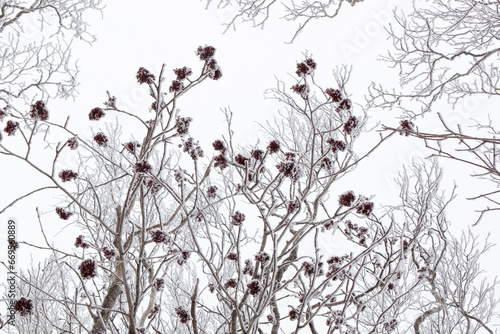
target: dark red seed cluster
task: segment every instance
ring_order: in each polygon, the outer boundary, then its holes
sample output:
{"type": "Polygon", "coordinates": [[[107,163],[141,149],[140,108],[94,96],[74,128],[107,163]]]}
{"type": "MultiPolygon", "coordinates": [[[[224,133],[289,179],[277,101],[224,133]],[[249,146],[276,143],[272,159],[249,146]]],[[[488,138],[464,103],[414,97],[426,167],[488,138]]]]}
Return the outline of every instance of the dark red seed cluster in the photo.
{"type": "Polygon", "coordinates": [[[77,237],[75,242],[75,246],[78,248],[79,247],[84,248],[82,249],[88,248],[89,245],[85,242],[83,240],[84,237],[81,235],[77,237]]]}
{"type": "Polygon", "coordinates": [[[135,164],[134,169],[136,173],[142,173],[147,174],[145,173],[150,173],[152,169],[152,166],[145,160],[141,160],[135,164]]]}
{"type": "Polygon", "coordinates": [[[155,231],[150,231],[150,234],[153,242],[157,243],[168,243],[170,240],[166,233],[161,230],[153,230],[155,231]]]}
{"type": "Polygon", "coordinates": [[[115,250],[114,249],[110,249],[106,247],[103,247],[102,250],[105,258],[109,260],[116,256],[115,250]]]}
{"type": "Polygon", "coordinates": [[[180,136],[182,136],[186,135],[189,131],[189,127],[192,120],[192,118],[190,117],[180,117],[178,116],[176,120],[176,125],[175,125],[177,132],[180,136]]]}
{"type": "Polygon", "coordinates": [[[293,321],[293,320],[297,320],[299,315],[299,310],[295,308],[292,308],[289,312],[289,319],[293,321]]]}
{"type": "Polygon", "coordinates": [[[160,183],[158,183],[155,179],[151,178],[145,179],[147,178],[143,179],[143,183],[146,188],[150,190],[152,194],[156,194],[161,188],[162,187],[160,183]]]}
{"type": "Polygon", "coordinates": [[[410,132],[414,130],[414,123],[408,120],[401,120],[400,123],[400,130],[401,128],[400,134],[403,135],[408,136],[410,132]]]}
{"type": "Polygon", "coordinates": [[[358,121],[356,117],[355,116],[351,116],[344,124],[343,129],[347,134],[351,134],[353,130],[357,128],[358,124],[358,121]]]}
{"type": "Polygon", "coordinates": [[[248,287],[249,294],[253,296],[257,294],[261,291],[261,286],[259,281],[257,280],[252,280],[251,282],[247,284],[247,289],[248,287]]]}
{"type": "Polygon", "coordinates": [[[395,330],[398,324],[397,320],[395,319],[391,319],[390,321],[386,322],[385,322],[383,326],[385,331],[389,333],[395,330]]]}
{"type": "Polygon", "coordinates": [[[128,142],[124,144],[124,146],[130,153],[135,154],[137,147],[138,149],[141,145],[139,143],[135,142],[128,142]]]}
{"type": "Polygon", "coordinates": [[[343,99],[339,104],[336,110],[339,113],[343,111],[348,111],[351,109],[352,105],[352,103],[350,99],[343,99]]]}
{"type": "Polygon", "coordinates": [[[186,310],[181,306],[178,307],[174,309],[179,318],[179,321],[184,324],[185,324],[192,319],[191,318],[187,310],[186,310]]]}
{"type": "Polygon", "coordinates": [[[238,211],[237,211],[231,216],[232,220],[231,223],[235,226],[240,226],[245,219],[245,215],[242,213],[238,211]]]}
{"type": "Polygon", "coordinates": [[[82,278],[87,279],[95,277],[97,273],[96,272],[96,265],[94,260],[88,259],[82,262],[79,267],[80,273],[82,277],[82,278]]]}
{"type": "Polygon", "coordinates": [[[6,132],[8,136],[13,136],[19,127],[19,123],[14,121],[9,120],[7,123],[6,127],[4,128],[4,132],[6,132]]]}
{"type": "Polygon", "coordinates": [[[94,136],[94,140],[98,145],[102,147],[106,147],[108,142],[108,139],[101,131],[94,136]]]}
{"type": "Polygon", "coordinates": [[[200,59],[205,62],[205,66],[209,77],[214,80],[218,80],[222,77],[222,73],[219,66],[218,67],[217,61],[213,58],[215,53],[215,48],[211,46],[207,46],[203,47],[200,46],[197,50],[196,54],[200,59]]]}
{"type": "Polygon", "coordinates": [[[154,305],[151,310],[148,316],[148,319],[150,319],[154,318],[155,315],[159,313],[160,309],[160,308],[159,304],[154,304],[154,305]]]}
{"type": "Polygon", "coordinates": [[[215,48],[211,46],[207,46],[203,47],[199,46],[196,52],[196,55],[203,61],[207,61],[213,58],[214,55],[216,50],[215,48]]]}
{"type": "Polygon", "coordinates": [[[175,80],[173,80],[170,87],[169,88],[169,92],[174,93],[182,91],[184,89],[184,85],[181,81],[175,80]]]}
{"type": "Polygon", "coordinates": [[[72,212],[67,211],[62,208],[58,207],[56,207],[56,212],[60,218],[60,219],[64,220],[68,220],[73,214],[72,212]]]}
{"type": "Polygon", "coordinates": [[[43,120],[41,121],[46,121],[48,118],[48,111],[43,101],[38,101],[32,105],[31,106],[30,113],[30,117],[36,119],[43,120]]]}
{"type": "Polygon", "coordinates": [[[154,82],[155,78],[155,76],[148,71],[148,70],[143,67],[140,67],[137,73],[136,77],[139,83],[141,84],[145,83],[147,84],[151,84],[154,82]]]}
{"type": "Polygon", "coordinates": [[[265,152],[263,150],[257,149],[256,150],[252,150],[251,155],[253,159],[258,160],[262,160],[264,156],[265,152]]]}
{"type": "Polygon", "coordinates": [[[350,191],[347,192],[339,196],[339,205],[347,207],[351,207],[356,199],[355,196],[354,192],[350,191]]]}
{"type": "Polygon", "coordinates": [[[72,171],[73,170],[64,170],[59,173],[59,177],[61,178],[62,182],[67,182],[76,179],[76,178],[78,175],[77,173],[72,171]]]}
{"type": "Polygon", "coordinates": [[[421,279],[430,277],[430,271],[428,267],[427,266],[423,266],[417,270],[418,275],[418,279],[421,279]]]}
{"type": "Polygon", "coordinates": [[[237,285],[237,281],[233,278],[229,279],[224,285],[224,286],[226,289],[231,288],[235,288],[237,285]]]}
{"type": "Polygon", "coordinates": [[[237,253],[231,252],[227,254],[226,259],[233,261],[237,261],[238,260],[238,256],[237,253]]]}
{"type": "Polygon", "coordinates": [[[175,69],[173,70],[176,76],[177,76],[177,80],[180,81],[185,79],[192,74],[192,70],[191,69],[184,66],[185,67],[175,69]]]}
{"type": "Polygon", "coordinates": [[[228,163],[227,160],[223,154],[221,154],[214,157],[214,167],[218,167],[222,170],[228,167],[228,163]]]}
{"type": "Polygon", "coordinates": [[[287,207],[287,211],[288,213],[292,213],[298,210],[300,206],[300,201],[298,200],[291,200],[293,201],[289,201],[287,207]]]}
{"type": "Polygon", "coordinates": [[[165,282],[163,278],[156,278],[152,285],[157,291],[159,291],[163,289],[165,285],[165,282]]]}
{"type": "Polygon", "coordinates": [[[250,160],[249,159],[241,154],[237,154],[239,155],[235,156],[235,162],[239,164],[240,165],[246,166],[245,165],[246,161],[250,160]]]}
{"type": "Polygon", "coordinates": [[[343,151],[346,149],[346,145],[345,142],[338,140],[332,139],[334,138],[328,138],[326,142],[330,145],[333,153],[335,153],[338,151],[343,151]]]}
{"type": "Polygon", "coordinates": [[[95,108],[93,108],[89,114],[89,120],[96,121],[100,119],[105,116],[105,114],[103,110],[101,108],[97,107],[95,108]]]}
{"type": "Polygon", "coordinates": [[[206,191],[206,196],[210,199],[215,199],[217,196],[217,187],[215,186],[209,186],[206,191]]]}
{"type": "Polygon", "coordinates": [[[253,276],[254,270],[254,265],[253,265],[251,260],[250,259],[246,259],[248,260],[245,260],[245,265],[243,269],[243,274],[246,275],[253,276]]]}
{"type": "Polygon", "coordinates": [[[340,90],[336,89],[329,88],[325,90],[325,93],[333,100],[331,101],[337,103],[340,102],[342,99],[342,94],[340,90]]]}
{"type": "Polygon", "coordinates": [[[21,297],[20,299],[15,302],[14,307],[15,311],[18,312],[21,316],[25,316],[29,315],[33,313],[33,307],[32,300],[24,297],[21,297]]]}
{"type": "Polygon", "coordinates": [[[203,157],[204,153],[200,146],[199,147],[198,142],[195,142],[193,138],[191,137],[190,137],[186,140],[182,140],[182,145],[178,146],[183,148],[183,152],[187,152],[191,157],[194,160],[198,160],[198,158],[203,157]]]}
{"type": "Polygon", "coordinates": [[[274,140],[270,142],[267,148],[269,152],[269,153],[274,154],[272,153],[277,153],[280,149],[280,143],[278,141],[274,140]]]}
{"type": "Polygon", "coordinates": [[[367,216],[368,216],[372,213],[374,204],[373,202],[362,202],[356,209],[357,213],[360,214],[367,216]]]}
{"type": "Polygon", "coordinates": [[[297,64],[297,68],[296,73],[299,77],[303,77],[307,75],[311,75],[313,73],[317,66],[313,59],[309,58],[302,62],[297,64]]]}
{"type": "Polygon", "coordinates": [[[319,262],[317,266],[313,263],[309,262],[305,261],[307,262],[303,262],[302,267],[306,276],[311,277],[315,274],[315,269],[316,271],[316,275],[319,276],[323,275],[323,262],[319,262]]]}
{"type": "Polygon", "coordinates": [[[178,265],[183,265],[190,257],[191,253],[187,251],[181,251],[177,260],[178,265]]]}
{"type": "Polygon", "coordinates": [[[307,99],[309,92],[309,87],[305,84],[297,84],[293,86],[292,85],[291,89],[293,92],[299,95],[304,99],[307,99]]]}
{"type": "Polygon", "coordinates": [[[343,255],[345,256],[335,256],[331,257],[326,261],[329,266],[327,271],[326,276],[334,280],[340,279],[341,280],[345,277],[346,273],[345,269],[341,270],[342,266],[346,263],[345,262],[349,260],[349,256],[347,255],[343,255]]]}
{"type": "Polygon", "coordinates": [[[224,144],[221,140],[216,140],[212,143],[214,150],[219,151],[223,153],[226,151],[226,148],[224,144]]]}
{"type": "Polygon", "coordinates": [[[78,148],[78,142],[76,137],[75,137],[68,139],[66,143],[68,147],[72,150],[76,150],[74,149],[78,148]]]}
{"type": "Polygon", "coordinates": [[[333,167],[333,163],[331,159],[327,157],[326,157],[322,159],[320,166],[320,168],[328,170],[331,170],[333,167]]]}
{"type": "Polygon", "coordinates": [[[263,251],[260,251],[259,253],[255,255],[255,260],[264,264],[270,260],[270,255],[267,253],[263,251]]]}
{"type": "Polygon", "coordinates": [[[368,228],[361,226],[360,228],[357,224],[353,224],[349,219],[347,222],[346,220],[346,227],[344,231],[345,235],[351,238],[355,237],[359,239],[359,244],[366,246],[366,241],[369,236],[368,235],[368,228]]]}
{"type": "Polygon", "coordinates": [[[293,182],[295,182],[299,179],[300,175],[300,169],[299,169],[294,161],[284,161],[277,165],[276,166],[276,167],[280,173],[281,173],[286,177],[290,178],[293,182]]]}

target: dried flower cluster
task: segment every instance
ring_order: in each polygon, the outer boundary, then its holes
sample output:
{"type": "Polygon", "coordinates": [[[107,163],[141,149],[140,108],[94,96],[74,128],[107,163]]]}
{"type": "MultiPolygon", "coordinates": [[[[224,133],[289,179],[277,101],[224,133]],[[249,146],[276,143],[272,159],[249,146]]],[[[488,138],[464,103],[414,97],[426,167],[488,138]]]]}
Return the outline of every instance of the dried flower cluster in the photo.
{"type": "Polygon", "coordinates": [[[284,176],[289,178],[294,182],[298,181],[299,178],[301,173],[300,169],[297,165],[296,161],[295,160],[295,154],[290,152],[285,154],[285,161],[280,162],[280,164],[276,165],[276,167],[280,173],[282,173],[284,176]]]}
{"type": "Polygon", "coordinates": [[[245,260],[245,265],[243,269],[243,273],[244,275],[253,276],[254,270],[254,265],[253,265],[251,260],[250,259],[246,259],[248,260],[245,260]]]}
{"type": "Polygon", "coordinates": [[[105,136],[101,131],[94,136],[94,140],[97,144],[98,146],[105,147],[107,146],[108,140],[107,136],[105,136]]]}
{"type": "Polygon", "coordinates": [[[75,244],[74,244],[77,248],[79,247],[84,248],[82,249],[88,248],[89,245],[85,242],[83,240],[84,237],[81,235],[79,235],[76,239],[75,244]]]}
{"type": "Polygon", "coordinates": [[[218,190],[216,186],[209,186],[206,191],[206,194],[207,198],[211,199],[215,199],[217,196],[217,190],[218,190]]]}
{"type": "Polygon", "coordinates": [[[14,307],[15,311],[19,313],[22,317],[29,315],[33,313],[33,307],[32,300],[24,297],[21,297],[20,299],[15,302],[14,307]]]}
{"type": "Polygon", "coordinates": [[[74,213],[64,210],[63,208],[57,207],[55,211],[57,211],[56,212],[60,218],[60,219],[64,220],[68,220],[73,214],[74,213]]]}
{"type": "Polygon", "coordinates": [[[340,90],[336,89],[329,88],[325,90],[325,92],[332,100],[332,102],[337,103],[341,101],[342,99],[342,94],[340,90]]]}
{"type": "Polygon", "coordinates": [[[350,191],[348,191],[340,196],[339,199],[339,205],[347,207],[351,207],[353,205],[356,198],[354,192],[350,191]]]}
{"type": "Polygon", "coordinates": [[[309,58],[302,62],[297,64],[297,68],[296,73],[299,77],[304,77],[308,75],[312,75],[317,66],[313,59],[309,58]]]}
{"type": "Polygon", "coordinates": [[[150,233],[152,241],[156,243],[156,244],[161,243],[162,243],[166,244],[170,242],[170,238],[168,237],[166,233],[161,230],[152,230],[154,231],[150,231],[150,233]]]}
{"type": "Polygon", "coordinates": [[[145,160],[141,160],[135,164],[134,169],[135,172],[138,173],[146,174],[151,172],[152,168],[152,166],[145,160]]]}
{"type": "Polygon", "coordinates": [[[158,291],[162,290],[165,286],[165,280],[162,278],[156,278],[152,284],[153,287],[158,291]]]}
{"type": "Polygon", "coordinates": [[[356,117],[354,116],[350,116],[348,120],[344,123],[343,129],[346,134],[351,134],[358,126],[358,121],[356,117]]]}
{"type": "Polygon", "coordinates": [[[246,163],[249,159],[241,154],[239,154],[235,156],[235,162],[240,165],[245,166],[246,163]]]}
{"type": "Polygon", "coordinates": [[[231,223],[235,226],[240,226],[245,219],[245,215],[242,213],[238,211],[237,211],[232,215],[231,219],[232,217],[231,223]]]}
{"type": "Polygon", "coordinates": [[[96,264],[94,260],[88,259],[82,262],[78,268],[83,279],[89,279],[94,277],[97,275],[96,270],[96,264]]]}
{"type": "Polygon", "coordinates": [[[195,142],[193,138],[191,137],[190,137],[186,140],[182,140],[182,145],[178,145],[183,148],[183,152],[187,152],[191,157],[195,161],[204,156],[204,152],[198,144],[198,142],[195,142]]]}
{"type": "Polygon", "coordinates": [[[259,293],[261,290],[262,289],[259,281],[255,279],[255,280],[250,281],[247,285],[248,290],[249,294],[253,296],[259,293]]]}
{"type": "Polygon", "coordinates": [[[59,177],[61,178],[62,182],[67,182],[76,179],[76,178],[78,175],[77,173],[72,171],[73,170],[64,170],[59,173],[59,177]]]}
{"type": "Polygon", "coordinates": [[[220,79],[222,77],[222,73],[219,66],[214,58],[215,51],[215,47],[210,46],[201,47],[201,46],[197,49],[196,54],[201,60],[205,62],[205,68],[207,71],[209,78],[216,80],[220,79]]]}
{"type": "Polygon", "coordinates": [[[155,76],[148,71],[148,70],[143,67],[140,67],[137,73],[136,77],[139,83],[141,84],[145,83],[147,84],[151,84],[154,82],[155,78],[155,76]]]}
{"type": "Polygon", "coordinates": [[[91,110],[89,114],[89,120],[96,121],[100,119],[105,116],[105,114],[103,110],[101,108],[97,107],[91,110]]]}
{"type": "Polygon", "coordinates": [[[178,307],[174,309],[179,318],[179,321],[184,324],[185,324],[192,319],[191,318],[188,312],[181,306],[178,307]]]}
{"type": "Polygon", "coordinates": [[[374,204],[373,202],[363,202],[357,206],[356,211],[358,214],[362,214],[363,215],[368,216],[372,213],[374,204]]]}
{"type": "Polygon", "coordinates": [[[267,253],[263,251],[261,251],[255,255],[255,260],[262,263],[263,264],[267,263],[270,259],[270,255],[267,253]]]}
{"type": "Polygon", "coordinates": [[[78,141],[76,137],[74,137],[69,139],[68,139],[66,143],[68,147],[72,150],[74,150],[78,148],[78,141]]]}
{"type": "Polygon", "coordinates": [[[106,247],[103,247],[102,250],[103,254],[106,259],[110,260],[117,255],[114,249],[110,249],[106,247]]]}
{"type": "Polygon", "coordinates": [[[48,119],[48,111],[43,101],[38,101],[32,105],[31,106],[30,113],[30,117],[36,119],[40,120],[45,121],[48,119]]]}
{"type": "Polygon", "coordinates": [[[186,135],[189,131],[190,121],[191,123],[192,119],[191,117],[184,117],[186,118],[180,117],[178,116],[176,120],[176,125],[175,125],[177,132],[180,136],[182,136],[186,135]]]}
{"type": "Polygon", "coordinates": [[[7,123],[6,127],[4,128],[4,132],[6,132],[8,136],[12,136],[15,135],[16,130],[19,128],[19,123],[14,121],[9,120],[7,123]]]}
{"type": "Polygon", "coordinates": [[[280,149],[280,145],[279,141],[274,140],[270,142],[267,148],[267,149],[271,155],[272,154],[277,153],[280,149]]]}
{"type": "Polygon", "coordinates": [[[228,280],[227,280],[225,284],[224,283],[224,287],[227,289],[230,288],[234,288],[237,286],[237,282],[236,279],[232,278],[228,280]]]}
{"type": "Polygon", "coordinates": [[[126,142],[124,145],[124,146],[130,153],[135,154],[138,147],[139,148],[141,145],[137,142],[126,142]]]}

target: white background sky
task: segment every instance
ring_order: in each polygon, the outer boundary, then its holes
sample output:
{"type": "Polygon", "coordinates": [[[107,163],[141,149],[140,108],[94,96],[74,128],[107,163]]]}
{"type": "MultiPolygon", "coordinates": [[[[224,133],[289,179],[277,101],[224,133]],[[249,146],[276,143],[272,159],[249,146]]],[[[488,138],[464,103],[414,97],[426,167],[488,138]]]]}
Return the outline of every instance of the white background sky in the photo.
{"type": "MultiPolygon", "coordinates": [[[[397,73],[376,59],[391,45],[381,24],[392,8],[389,2],[367,1],[353,7],[345,6],[339,18],[312,22],[293,44],[286,44],[298,23],[271,19],[264,30],[250,28],[250,24],[238,24],[236,32],[230,31],[223,35],[223,24],[235,12],[229,8],[218,10],[213,6],[206,9],[203,2],[196,0],[146,0],[140,1],[123,0],[106,3],[102,19],[97,15],[89,17],[90,29],[98,38],[92,46],[76,42],[72,55],[80,61],[79,96],[73,101],[50,101],[48,105],[51,115],[70,115],[72,124],[90,135],[89,111],[106,100],[106,89],[116,96],[118,105],[131,112],[144,112],[152,102],[145,87],[138,85],[135,76],[138,68],[142,66],[157,74],[163,62],[167,65],[167,83],[174,78],[171,69],[186,66],[191,67],[195,73],[202,67],[194,52],[198,46],[208,44],[217,48],[216,57],[224,76],[218,81],[206,81],[182,98],[179,106],[184,114],[194,118],[190,133],[202,142],[206,153],[212,154],[210,142],[225,133],[224,117],[219,108],[230,107],[234,113],[234,128],[237,142],[243,145],[256,143],[258,135],[258,122],[264,123],[275,116],[279,106],[275,101],[265,100],[263,93],[266,88],[276,87],[276,78],[284,80],[288,88],[295,83],[295,64],[304,59],[303,52],[308,52],[319,65],[314,78],[324,86],[335,86],[331,69],[343,64],[353,65],[352,77],[347,87],[358,113],[370,82],[397,82],[397,73]]],[[[340,193],[352,189],[359,193],[375,196],[375,204],[396,204],[398,189],[392,181],[404,163],[410,163],[412,157],[426,154],[416,141],[398,135],[357,169],[351,177],[339,182],[333,192],[340,193]]],[[[18,241],[41,242],[34,208],[39,206],[44,215],[44,225],[51,234],[57,233],[64,225],[53,212],[53,193],[46,193],[21,202],[1,216],[0,240],[6,240],[6,225],[8,217],[14,217],[18,223],[18,241]]],[[[449,211],[454,230],[458,232],[471,226],[477,216],[472,211],[480,205],[464,198],[477,194],[482,189],[494,190],[495,185],[488,183],[482,184],[468,177],[470,170],[463,165],[443,164],[447,169],[443,187],[450,189],[455,179],[457,183],[459,195],[449,211]]],[[[41,180],[26,168],[2,159],[0,178],[0,208],[17,196],[35,188],[41,180]]],[[[459,103],[455,111],[446,105],[440,110],[452,122],[460,122],[473,116],[484,121],[490,102],[481,100],[469,100],[459,103]]],[[[473,231],[484,236],[491,231],[493,243],[500,238],[498,216],[490,215],[473,231]]],[[[497,245],[484,260],[484,267],[492,278],[500,273],[500,267],[494,263],[500,252],[497,245]]],[[[370,111],[372,127],[379,121],[395,127],[399,122],[390,112],[370,111]]],[[[20,268],[29,263],[32,250],[22,245],[18,252],[20,268]]],[[[0,260],[5,261],[5,252],[1,252],[0,260]]],[[[72,165],[75,161],[67,160],[67,164],[72,165]]],[[[426,121],[430,128],[433,122],[426,121]]]]}

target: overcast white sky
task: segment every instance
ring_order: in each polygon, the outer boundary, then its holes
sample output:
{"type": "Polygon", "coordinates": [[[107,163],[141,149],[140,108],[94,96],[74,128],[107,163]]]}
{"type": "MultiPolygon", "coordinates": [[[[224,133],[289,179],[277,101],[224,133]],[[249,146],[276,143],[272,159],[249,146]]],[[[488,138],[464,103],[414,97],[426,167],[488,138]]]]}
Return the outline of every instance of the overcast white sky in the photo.
{"type": "MultiPolygon", "coordinates": [[[[185,115],[191,116],[194,120],[191,130],[195,137],[208,144],[226,131],[220,108],[230,107],[234,113],[234,128],[237,140],[243,145],[256,143],[257,123],[273,119],[279,106],[275,102],[264,99],[264,89],[276,86],[276,78],[284,80],[288,87],[294,84],[295,63],[304,58],[303,53],[308,52],[319,65],[314,78],[325,86],[335,85],[331,69],[342,64],[353,65],[352,77],[347,89],[358,108],[363,104],[367,86],[373,81],[390,83],[397,79],[397,73],[389,70],[378,58],[390,45],[382,26],[391,10],[391,3],[378,1],[366,1],[353,7],[347,6],[339,18],[314,22],[291,44],[287,44],[297,23],[270,19],[265,30],[253,29],[247,24],[239,24],[236,32],[230,31],[223,35],[223,24],[235,13],[229,8],[218,10],[212,6],[205,10],[205,4],[198,0],[145,0],[141,1],[121,0],[107,3],[102,19],[98,16],[89,18],[92,32],[98,37],[93,45],[75,43],[73,55],[80,61],[79,95],[75,101],[49,101],[50,113],[69,113],[75,126],[82,120],[82,131],[90,132],[86,118],[90,110],[106,101],[106,89],[117,97],[119,106],[132,112],[148,108],[151,101],[144,86],[138,85],[135,76],[138,68],[144,66],[156,74],[164,62],[168,67],[167,75],[171,75],[171,69],[183,66],[191,67],[196,72],[201,65],[194,53],[198,46],[208,44],[217,48],[216,57],[223,71],[222,80],[202,83],[183,98],[179,106],[185,115]]],[[[353,188],[359,193],[376,195],[375,202],[379,204],[398,204],[386,202],[397,199],[398,190],[392,182],[402,164],[411,162],[411,157],[425,154],[417,142],[399,136],[387,144],[354,172],[355,178],[349,178],[339,183],[335,191],[340,193],[353,188]]],[[[476,204],[464,201],[479,184],[466,176],[470,171],[463,166],[455,165],[447,171],[444,186],[451,187],[454,178],[459,186],[459,196],[449,209],[454,226],[458,231],[471,225],[476,217],[473,211],[476,204]]],[[[4,227],[8,217],[15,217],[19,224],[19,240],[40,240],[34,207],[39,206],[43,212],[51,210],[50,202],[53,192],[20,203],[1,217],[4,227]]],[[[25,191],[33,189],[38,179],[18,165],[7,165],[2,162],[0,207],[25,191]]],[[[446,106],[442,111],[454,122],[469,118],[488,103],[486,101],[466,101],[459,105],[463,113],[454,113],[446,106]]],[[[484,235],[491,230],[493,242],[499,239],[498,217],[492,215],[473,230],[484,235]]],[[[381,120],[387,125],[395,125],[399,122],[391,114],[374,110],[370,124],[374,125],[381,120]]],[[[500,274],[500,266],[492,265],[500,250],[496,246],[484,263],[490,276],[500,274]]],[[[47,229],[54,234],[63,226],[55,215],[47,215],[47,229]]],[[[30,248],[23,246],[19,251],[20,267],[29,261],[30,248]]],[[[0,229],[2,244],[6,239],[6,227],[0,229]]],[[[0,252],[0,260],[4,260],[5,252],[0,252]]],[[[206,144],[205,151],[212,151],[206,144]]],[[[495,185],[487,184],[490,189],[495,185]]]]}

